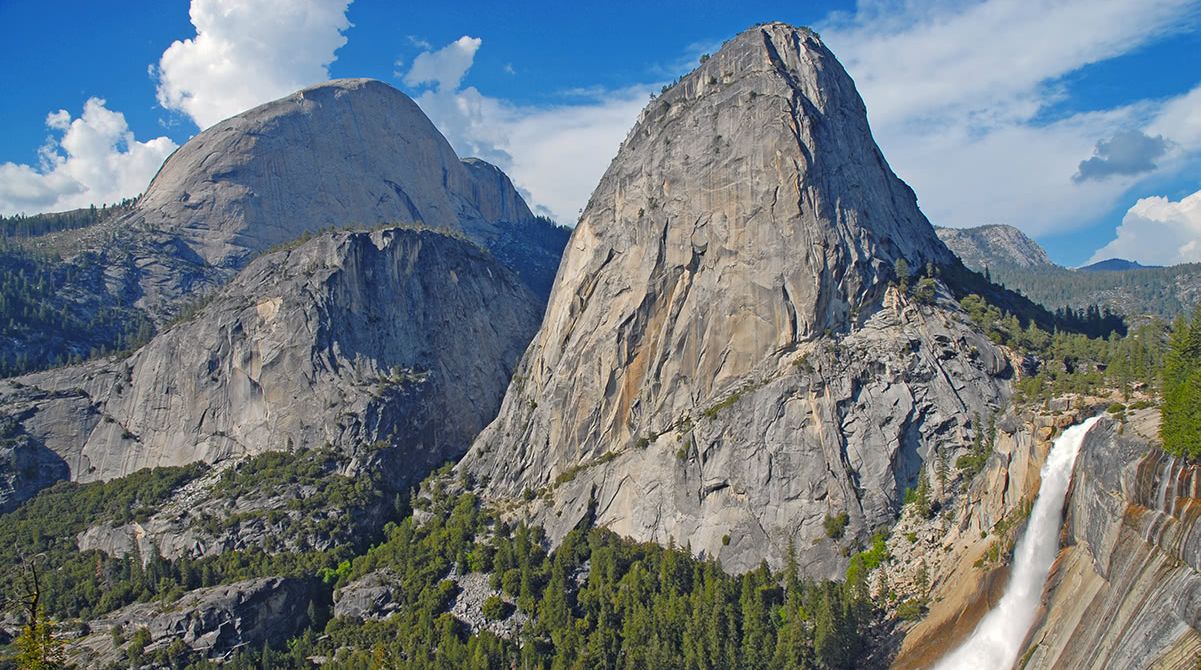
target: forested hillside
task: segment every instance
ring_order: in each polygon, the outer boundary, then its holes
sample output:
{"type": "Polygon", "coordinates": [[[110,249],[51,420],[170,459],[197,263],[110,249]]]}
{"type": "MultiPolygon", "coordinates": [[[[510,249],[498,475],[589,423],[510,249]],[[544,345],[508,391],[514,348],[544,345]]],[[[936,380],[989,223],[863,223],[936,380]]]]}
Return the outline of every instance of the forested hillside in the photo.
{"type": "Polygon", "coordinates": [[[0,216],[0,237],[10,241],[44,236],[52,233],[88,227],[108,220],[132,210],[137,201],[136,197],[126,199],[112,205],[93,206],[69,211],[28,215],[18,214],[10,216],[0,216]]]}
{"type": "Polygon", "coordinates": [[[1084,268],[1071,269],[1052,263],[1043,249],[1034,241],[1012,226],[988,225],[968,229],[936,228],[940,237],[968,267],[1052,310],[1071,309],[1079,313],[1094,306],[1133,318],[1152,316],[1170,320],[1177,314],[1191,310],[1201,299],[1201,264],[1186,264],[1169,267],[1149,267],[1118,259],[1103,261],[1084,268]]]}
{"type": "Polygon", "coordinates": [[[1163,408],[1162,412],[1161,435],[1165,450],[1177,456],[1183,456],[1193,460],[1201,459],[1201,308],[1189,319],[1178,317],[1172,327],[1169,347],[1166,354],[1162,371],[1163,408]]]}
{"type": "MultiPolygon", "coordinates": [[[[428,482],[410,503],[415,512],[388,524],[381,542],[352,560],[352,542],[334,551],[294,553],[233,551],[212,559],[168,561],[158,556],[113,559],[99,552],[75,552],[75,536],[90,520],[114,524],[144,518],[153,506],[206,472],[203,466],[146,471],[104,484],[63,484],[41,493],[18,512],[0,517],[8,577],[5,594],[16,602],[28,597],[33,570],[40,570],[40,614],[54,637],[64,634],[68,618],[95,618],[131,603],[172,603],[188,590],[275,573],[308,580],[308,625],[287,643],[239,651],[224,668],[307,668],[313,655],[327,659],[326,667],[345,668],[669,667],[858,668],[868,650],[866,636],[879,615],[867,594],[866,573],[887,558],[880,540],[853,558],[845,583],[817,583],[803,579],[794,561],[777,573],[764,566],[740,576],[729,576],[715,560],[698,560],[683,548],[631,543],[601,529],[579,528],[548,555],[540,529],[507,524],[470,492],[470,482],[451,480],[446,469],[428,482]],[[371,610],[340,617],[330,604],[340,591],[352,592],[362,580],[383,573],[394,585],[387,619],[371,610]],[[469,594],[469,575],[480,575],[486,595],[475,611],[480,623],[507,622],[504,633],[471,629],[447,611],[469,594]],[[38,527],[39,518],[54,518],[51,525],[38,527]]],[[[286,484],[299,475],[337,486],[304,505],[357,506],[368,489],[322,473],[323,455],[292,467],[270,454],[220,478],[219,492],[230,499],[286,484]]],[[[151,665],[193,669],[212,666],[185,646],[170,644],[137,629],[92,631],[121,652],[121,667],[151,665]]],[[[297,525],[279,538],[304,531],[297,525]]]]}
{"type": "Polygon", "coordinates": [[[94,253],[80,254],[70,262],[24,250],[18,246],[0,241],[0,376],[10,376],[81,361],[99,355],[129,350],[147,341],[154,330],[152,323],[141,311],[124,304],[108,294],[102,265],[94,253]]]}
{"type": "Polygon", "coordinates": [[[1184,264],[1162,268],[1147,268],[1124,270],[1073,270],[1060,267],[1032,269],[1001,265],[986,268],[992,280],[1022,293],[1037,302],[1053,309],[1065,307],[1080,309],[1093,305],[1099,305],[1132,318],[1150,316],[1171,319],[1177,314],[1191,310],[1201,299],[1201,264],[1184,264]]]}

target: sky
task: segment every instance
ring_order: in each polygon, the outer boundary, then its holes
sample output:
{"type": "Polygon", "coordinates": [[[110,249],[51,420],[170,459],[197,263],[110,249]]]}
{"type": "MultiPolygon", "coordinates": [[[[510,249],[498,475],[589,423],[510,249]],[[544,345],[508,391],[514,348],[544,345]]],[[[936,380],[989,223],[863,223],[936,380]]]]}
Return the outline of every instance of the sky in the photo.
{"type": "Polygon", "coordinates": [[[362,0],[178,0],[125,2],[0,0],[0,214],[56,211],[119,200],[142,192],[170,151],[219,120],[331,77],[374,77],[414,97],[460,154],[493,161],[509,174],[535,210],[571,226],[650,94],[695,67],[698,57],[756,23],[774,20],[814,27],[852,75],[865,101],[874,135],[894,171],[912,186],[932,224],[960,227],[999,223],[1016,226],[1044,245],[1054,260],[1069,267],[1116,256],[1154,265],[1201,261],[1201,0],[867,0],[840,2],[487,2],[421,3],[362,0]]]}

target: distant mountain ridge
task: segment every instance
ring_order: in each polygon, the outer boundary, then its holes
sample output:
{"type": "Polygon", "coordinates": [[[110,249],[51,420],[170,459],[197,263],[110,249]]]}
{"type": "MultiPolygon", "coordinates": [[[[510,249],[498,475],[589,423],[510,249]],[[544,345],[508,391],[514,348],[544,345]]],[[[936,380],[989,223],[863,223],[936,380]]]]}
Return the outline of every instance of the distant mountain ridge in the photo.
{"type": "Polygon", "coordinates": [[[1002,224],[991,224],[970,228],[935,227],[938,236],[969,267],[978,271],[996,265],[1010,265],[1026,268],[1043,268],[1055,266],[1041,246],[1015,227],[1002,224]]]}
{"type": "Polygon", "coordinates": [[[42,351],[72,350],[71,363],[105,348],[104,333],[116,329],[115,343],[131,341],[121,324],[157,331],[126,357],[113,356],[0,381],[0,510],[58,479],[107,480],[146,467],[225,461],[272,450],[325,444],[347,455],[376,444],[402,454],[393,480],[399,488],[415,482],[444,460],[460,455],[497,409],[509,376],[537,327],[568,231],[533,215],[505,173],[480,159],[461,160],[411,99],[384,83],[353,78],[314,86],[217,124],[195,137],[169,158],[140,201],[116,217],[23,240],[66,253],[64,262],[11,248],[18,281],[39,270],[62,306],[33,305],[22,312],[68,315],[60,334],[10,326],[0,338],[0,360],[8,371],[42,351]]]}
{"type": "Polygon", "coordinates": [[[12,417],[11,441],[0,446],[0,462],[12,460],[17,479],[0,488],[0,509],[58,478],[87,481],[123,476],[140,468],[226,460],[273,450],[324,444],[349,453],[375,443],[404,447],[397,487],[414,483],[447,458],[458,456],[495,412],[511,372],[538,324],[540,301],[507,270],[477,246],[437,231],[391,228],[382,231],[326,234],[294,248],[262,256],[240,273],[191,319],[166,329],[125,360],[112,358],[0,381],[0,415],[12,417]],[[20,475],[31,468],[22,464],[37,464],[43,478],[20,475]]]}
{"type": "Polygon", "coordinates": [[[1138,262],[1119,258],[1112,258],[1100,261],[1078,268],[1079,270],[1087,272],[1110,271],[1122,271],[1144,269],[1154,269],[1161,268],[1164,266],[1144,265],[1138,262]]]}
{"type": "Polygon", "coordinates": [[[987,225],[965,229],[935,227],[939,237],[970,268],[982,273],[987,272],[994,281],[1019,292],[1049,309],[1071,308],[1079,311],[1093,305],[1104,307],[1115,313],[1131,317],[1156,316],[1168,319],[1191,309],[1201,301],[1201,264],[1185,264],[1167,267],[1149,266],[1122,259],[1109,259],[1080,268],[1070,269],[1052,262],[1042,247],[1015,227],[1006,225],[987,225]]]}

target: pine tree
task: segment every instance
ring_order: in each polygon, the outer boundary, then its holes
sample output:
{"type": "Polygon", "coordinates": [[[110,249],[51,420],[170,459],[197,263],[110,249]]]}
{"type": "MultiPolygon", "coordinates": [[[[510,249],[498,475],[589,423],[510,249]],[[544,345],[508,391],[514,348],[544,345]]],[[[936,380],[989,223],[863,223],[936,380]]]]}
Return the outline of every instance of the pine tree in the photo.
{"type": "Polygon", "coordinates": [[[1160,435],[1165,450],[1175,455],[1201,459],[1201,306],[1190,322],[1180,316],[1173,325],[1161,373],[1163,401],[1160,435]]]}
{"type": "Polygon", "coordinates": [[[909,285],[910,271],[908,263],[905,258],[902,257],[895,260],[894,268],[901,294],[907,294],[909,285]]]}
{"type": "Polygon", "coordinates": [[[46,616],[44,609],[39,606],[36,614],[22,629],[15,642],[17,653],[14,659],[21,670],[54,670],[67,667],[65,651],[65,642],[56,635],[56,624],[46,616]]]}

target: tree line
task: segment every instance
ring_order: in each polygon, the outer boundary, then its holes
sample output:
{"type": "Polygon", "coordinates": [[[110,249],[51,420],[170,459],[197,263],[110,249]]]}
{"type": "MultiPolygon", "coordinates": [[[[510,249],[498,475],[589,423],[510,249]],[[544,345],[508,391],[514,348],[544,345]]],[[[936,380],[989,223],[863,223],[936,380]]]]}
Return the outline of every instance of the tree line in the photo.
{"type": "Polygon", "coordinates": [[[1163,398],[1160,433],[1164,449],[1174,455],[1195,459],[1201,458],[1201,306],[1190,319],[1181,316],[1176,319],[1172,327],[1167,352],[1164,358],[1162,373],[1162,392],[1163,398]]]}
{"type": "Polygon", "coordinates": [[[104,204],[99,207],[94,205],[84,208],[61,212],[29,215],[19,214],[8,216],[0,215],[0,238],[11,239],[38,237],[60,231],[77,229],[91,226],[132,210],[137,201],[137,197],[124,199],[113,205],[104,204]]]}

